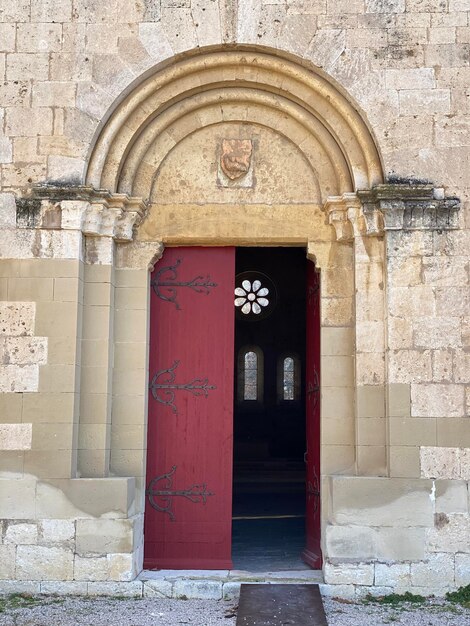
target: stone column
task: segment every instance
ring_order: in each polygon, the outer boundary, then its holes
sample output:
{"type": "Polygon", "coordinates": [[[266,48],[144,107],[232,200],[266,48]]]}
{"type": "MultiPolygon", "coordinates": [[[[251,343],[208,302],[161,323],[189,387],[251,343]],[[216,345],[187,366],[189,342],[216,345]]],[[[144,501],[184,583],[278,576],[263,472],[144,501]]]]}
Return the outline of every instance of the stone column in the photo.
{"type": "Polygon", "coordinates": [[[113,349],[114,271],[114,254],[113,223],[116,215],[103,204],[91,204],[88,209],[84,229],[86,234],[84,280],[81,384],[80,403],[80,418],[78,448],[78,474],[83,477],[103,477],[109,474],[113,349]],[[104,224],[105,215],[108,223],[104,224]]]}
{"type": "MultiPolygon", "coordinates": [[[[128,198],[116,195],[90,203],[85,216],[83,230],[86,235],[84,280],[84,308],[82,338],[82,365],[78,465],[79,474],[83,477],[106,477],[110,471],[112,430],[111,422],[113,383],[122,389],[123,381],[118,378],[114,355],[115,343],[115,333],[120,334],[120,324],[115,327],[116,317],[116,295],[115,242],[132,240],[132,227],[138,212],[134,210],[122,210],[128,202],[128,198]]],[[[116,468],[112,474],[134,476],[132,468],[116,468]]],[[[131,359],[126,361],[126,368],[131,379],[131,359]]],[[[142,364],[146,361],[143,354],[142,364]]]]}
{"type": "Polygon", "coordinates": [[[354,330],[354,396],[356,460],[357,473],[365,475],[387,475],[387,435],[385,413],[385,334],[384,257],[383,238],[374,236],[381,232],[377,215],[372,211],[364,211],[362,204],[356,194],[344,194],[340,197],[329,199],[325,207],[329,221],[335,228],[337,241],[352,247],[350,283],[354,300],[354,322],[351,322],[354,330]]]}

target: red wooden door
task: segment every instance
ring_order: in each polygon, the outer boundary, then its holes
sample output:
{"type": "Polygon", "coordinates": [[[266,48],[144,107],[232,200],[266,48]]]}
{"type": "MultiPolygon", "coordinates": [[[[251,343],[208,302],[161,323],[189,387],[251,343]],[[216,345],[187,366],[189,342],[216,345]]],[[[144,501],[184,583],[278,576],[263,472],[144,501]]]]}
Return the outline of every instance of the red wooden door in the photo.
{"type": "Polygon", "coordinates": [[[149,394],[144,563],[144,568],[203,569],[231,568],[233,395],[234,301],[235,248],[194,248],[167,248],[152,275],[150,345],[150,390],[149,394]]]}
{"type": "Polygon", "coordinates": [[[320,311],[319,307],[320,297],[320,275],[316,270],[313,263],[307,262],[306,346],[306,445],[307,449],[305,457],[306,465],[306,546],[301,558],[314,569],[321,568],[322,562],[320,545],[321,529],[320,494],[320,311]]]}

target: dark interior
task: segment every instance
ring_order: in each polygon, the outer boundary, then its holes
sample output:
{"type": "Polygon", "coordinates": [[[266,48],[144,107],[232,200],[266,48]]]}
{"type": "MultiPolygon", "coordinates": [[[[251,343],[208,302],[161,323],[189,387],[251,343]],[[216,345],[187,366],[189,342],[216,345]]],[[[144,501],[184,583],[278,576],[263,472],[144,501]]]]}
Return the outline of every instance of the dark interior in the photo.
{"type": "Polygon", "coordinates": [[[236,308],[235,339],[233,532],[233,559],[235,568],[253,571],[305,568],[300,558],[305,536],[305,395],[304,382],[305,360],[305,313],[306,257],[303,248],[238,248],[236,256],[236,287],[241,288],[239,304],[236,308]],[[259,304],[257,315],[253,310],[243,313],[242,301],[259,304]]]}

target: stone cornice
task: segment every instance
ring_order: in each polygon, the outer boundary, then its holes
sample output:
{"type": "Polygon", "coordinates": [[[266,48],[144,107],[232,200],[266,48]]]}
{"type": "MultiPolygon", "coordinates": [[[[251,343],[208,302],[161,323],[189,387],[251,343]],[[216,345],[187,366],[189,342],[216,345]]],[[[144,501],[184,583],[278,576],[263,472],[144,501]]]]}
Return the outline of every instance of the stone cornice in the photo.
{"type": "Polygon", "coordinates": [[[17,200],[17,222],[19,227],[30,228],[49,229],[79,230],[88,237],[108,237],[117,242],[128,242],[133,240],[134,228],[139,225],[146,213],[147,207],[141,198],[131,197],[126,194],[112,193],[106,190],[98,189],[88,186],[71,186],[39,185],[32,188],[28,196],[17,200]]]}
{"type": "Polygon", "coordinates": [[[436,188],[431,184],[409,183],[390,183],[378,185],[370,190],[356,192],[366,211],[370,206],[380,210],[384,221],[384,230],[450,230],[458,228],[458,212],[460,208],[459,198],[445,197],[443,188],[436,188]]]}
{"type": "Polygon", "coordinates": [[[460,208],[460,199],[445,197],[443,188],[435,188],[432,184],[407,183],[391,183],[378,185],[369,190],[362,190],[328,198],[324,206],[328,221],[335,229],[337,241],[350,241],[359,236],[380,236],[389,230],[450,230],[458,228],[458,212],[460,208]]]}

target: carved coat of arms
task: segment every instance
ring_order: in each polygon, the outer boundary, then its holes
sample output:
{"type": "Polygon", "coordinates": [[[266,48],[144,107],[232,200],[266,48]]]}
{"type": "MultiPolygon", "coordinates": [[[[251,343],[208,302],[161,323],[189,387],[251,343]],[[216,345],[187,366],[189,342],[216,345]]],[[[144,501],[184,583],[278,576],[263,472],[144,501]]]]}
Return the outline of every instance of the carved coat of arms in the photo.
{"type": "Polygon", "coordinates": [[[241,178],[247,174],[250,168],[253,146],[252,141],[247,139],[223,139],[220,160],[220,166],[222,171],[229,179],[233,181],[241,178]]]}

